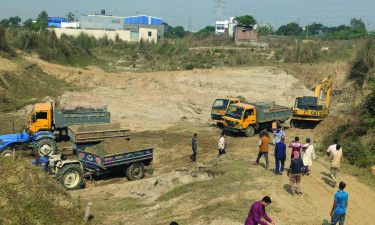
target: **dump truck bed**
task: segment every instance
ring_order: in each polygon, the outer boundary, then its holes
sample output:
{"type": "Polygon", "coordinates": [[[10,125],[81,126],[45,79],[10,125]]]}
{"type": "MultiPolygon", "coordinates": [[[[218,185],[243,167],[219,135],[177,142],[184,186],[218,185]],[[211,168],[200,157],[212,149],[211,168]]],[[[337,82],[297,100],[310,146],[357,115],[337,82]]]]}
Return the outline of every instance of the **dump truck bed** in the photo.
{"type": "Polygon", "coordinates": [[[68,126],[68,135],[72,143],[77,144],[91,143],[96,142],[100,142],[110,138],[119,138],[130,139],[130,130],[121,128],[119,123],[104,123],[100,124],[96,124],[76,125],[68,126]]]}
{"type": "Polygon", "coordinates": [[[63,108],[55,107],[53,109],[53,119],[54,125],[56,129],[64,128],[71,125],[93,124],[106,123],[110,123],[110,112],[108,112],[106,106],[88,106],[84,107],[67,107],[63,108]]]}
{"type": "Polygon", "coordinates": [[[258,123],[268,122],[269,121],[280,120],[282,123],[291,117],[291,109],[285,106],[278,105],[271,102],[250,102],[247,104],[250,104],[254,106],[256,110],[256,118],[258,123]]]}
{"type": "Polygon", "coordinates": [[[150,164],[153,158],[153,148],[145,148],[147,149],[134,150],[116,154],[108,155],[101,155],[88,152],[81,150],[77,150],[77,158],[85,167],[90,168],[95,170],[100,169],[108,169],[112,167],[119,166],[136,162],[142,162],[146,165],[150,164]]]}

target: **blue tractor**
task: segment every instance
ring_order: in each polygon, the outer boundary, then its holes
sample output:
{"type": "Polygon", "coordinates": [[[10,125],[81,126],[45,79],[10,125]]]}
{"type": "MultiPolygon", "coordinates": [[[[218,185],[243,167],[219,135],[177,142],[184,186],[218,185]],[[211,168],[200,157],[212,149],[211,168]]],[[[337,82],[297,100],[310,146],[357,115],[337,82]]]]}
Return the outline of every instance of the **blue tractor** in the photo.
{"type": "Polygon", "coordinates": [[[56,154],[57,148],[55,140],[55,136],[48,131],[39,131],[35,133],[30,134],[27,130],[23,129],[19,133],[13,134],[9,134],[0,136],[0,156],[7,157],[11,157],[13,150],[19,150],[24,149],[26,150],[31,149],[34,154],[38,151],[40,156],[46,156],[44,155],[50,156],[56,154]]]}

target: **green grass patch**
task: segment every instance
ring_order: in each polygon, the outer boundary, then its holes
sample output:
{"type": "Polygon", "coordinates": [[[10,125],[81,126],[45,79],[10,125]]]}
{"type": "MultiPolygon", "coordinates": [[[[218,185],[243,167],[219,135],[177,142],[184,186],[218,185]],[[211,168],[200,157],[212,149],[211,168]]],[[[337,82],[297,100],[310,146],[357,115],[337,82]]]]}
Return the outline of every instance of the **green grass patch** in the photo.
{"type": "Polygon", "coordinates": [[[63,91],[74,90],[80,89],[75,85],[64,81],[44,73],[37,65],[28,63],[20,59],[14,60],[18,66],[18,70],[9,72],[8,71],[0,72],[0,112],[5,112],[14,110],[22,107],[27,104],[43,101],[47,97],[55,98],[62,94],[63,91]]]}
{"type": "Polygon", "coordinates": [[[34,166],[27,160],[19,159],[14,162],[9,159],[0,158],[0,177],[2,177],[0,184],[0,224],[84,224],[83,219],[84,213],[75,200],[71,198],[67,191],[51,177],[49,176],[39,168],[34,166]]]}

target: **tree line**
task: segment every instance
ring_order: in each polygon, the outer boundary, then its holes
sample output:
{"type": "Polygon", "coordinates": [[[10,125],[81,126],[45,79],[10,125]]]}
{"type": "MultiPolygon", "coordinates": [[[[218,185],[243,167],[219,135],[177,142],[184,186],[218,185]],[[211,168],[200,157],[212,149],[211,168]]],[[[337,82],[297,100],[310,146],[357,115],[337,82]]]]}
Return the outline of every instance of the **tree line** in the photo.
{"type": "MultiPolygon", "coordinates": [[[[257,26],[259,35],[275,35],[303,37],[314,36],[320,36],[324,39],[343,39],[345,40],[362,38],[368,35],[365,24],[361,19],[354,18],[350,20],[350,24],[330,27],[315,22],[304,27],[301,27],[297,22],[293,22],[280,26],[276,31],[271,24],[265,24],[257,26]]],[[[18,16],[13,16],[7,19],[0,20],[0,27],[13,28],[21,27],[33,30],[42,30],[48,27],[48,14],[44,9],[38,16],[35,21],[31,18],[25,21],[21,24],[21,18],[18,16]]],[[[193,35],[200,38],[204,38],[215,33],[215,26],[207,26],[197,32],[186,31],[183,26],[168,26],[165,36],[167,38],[182,38],[189,35],[193,35]]],[[[243,15],[235,18],[239,25],[249,26],[253,26],[257,24],[256,19],[250,15],[243,15]]],[[[66,15],[67,21],[76,21],[75,13],[70,12],[66,15]]]]}

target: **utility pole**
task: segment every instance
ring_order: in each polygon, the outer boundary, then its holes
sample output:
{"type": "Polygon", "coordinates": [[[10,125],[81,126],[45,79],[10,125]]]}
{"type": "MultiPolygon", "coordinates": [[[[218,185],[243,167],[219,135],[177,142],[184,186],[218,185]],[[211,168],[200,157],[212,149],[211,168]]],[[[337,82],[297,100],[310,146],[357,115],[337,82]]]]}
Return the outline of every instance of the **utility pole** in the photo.
{"type": "Polygon", "coordinates": [[[216,19],[217,21],[221,21],[222,19],[222,0],[217,0],[217,4],[216,19]]]}
{"type": "Polygon", "coordinates": [[[306,40],[308,37],[308,32],[309,26],[309,22],[308,20],[308,25],[306,27],[306,32],[307,30],[306,35],[306,40]]]}

